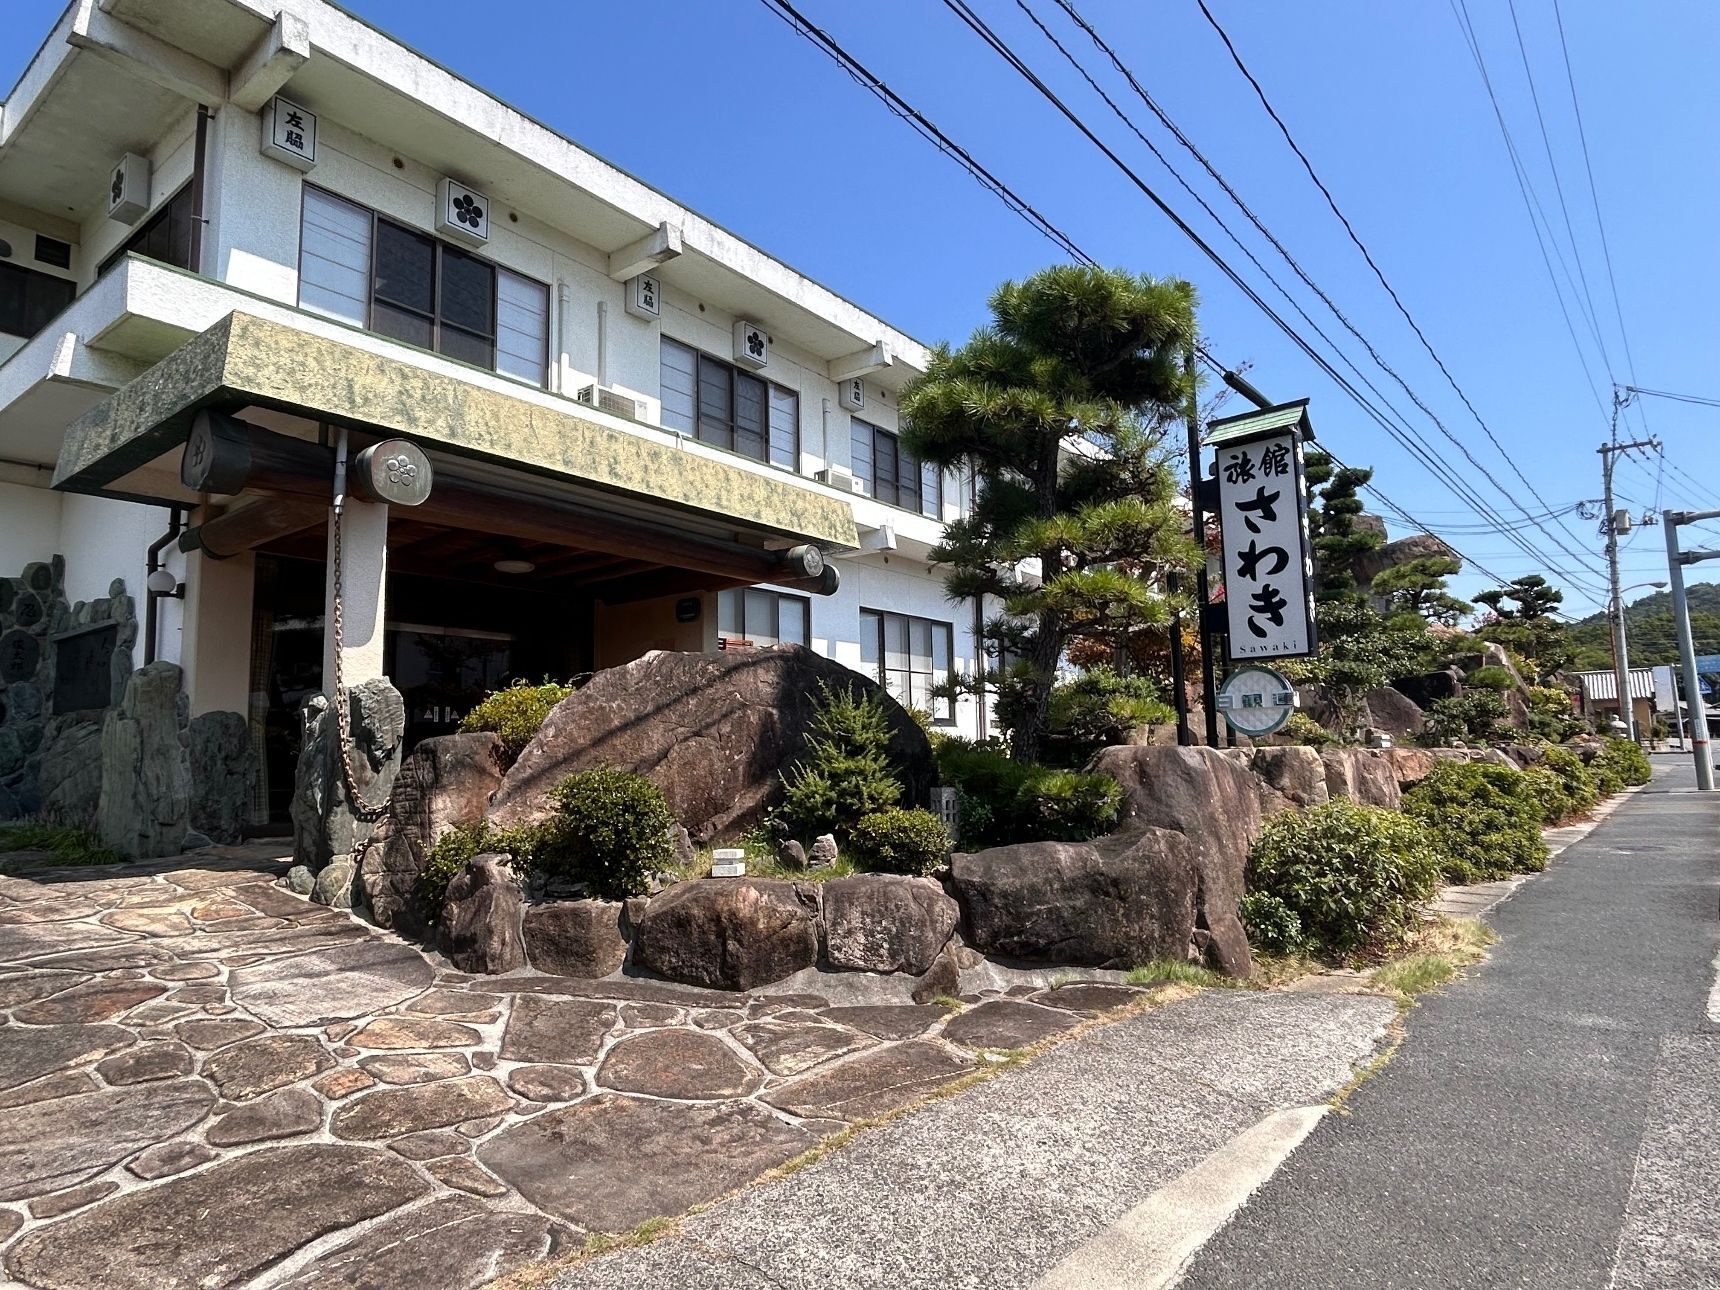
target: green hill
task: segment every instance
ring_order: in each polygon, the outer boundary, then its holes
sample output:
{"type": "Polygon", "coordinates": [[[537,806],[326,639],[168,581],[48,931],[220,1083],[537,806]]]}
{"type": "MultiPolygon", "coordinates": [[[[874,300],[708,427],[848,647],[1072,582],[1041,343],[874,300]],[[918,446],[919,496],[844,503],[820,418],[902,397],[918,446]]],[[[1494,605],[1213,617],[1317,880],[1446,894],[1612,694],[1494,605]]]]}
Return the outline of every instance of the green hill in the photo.
{"type": "MultiPolygon", "coordinates": [[[[1630,661],[1633,667],[1679,663],[1671,594],[1661,590],[1626,604],[1626,618],[1630,661]]],[[[1697,654],[1720,654],[1720,583],[1701,583],[1686,588],[1694,641],[1697,654]]],[[[1595,670],[1612,666],[1610,630],[1604,614],[1597,613],[1570,626],[1567,637],[1574,653],[1574,669],[1595,670]]]]}

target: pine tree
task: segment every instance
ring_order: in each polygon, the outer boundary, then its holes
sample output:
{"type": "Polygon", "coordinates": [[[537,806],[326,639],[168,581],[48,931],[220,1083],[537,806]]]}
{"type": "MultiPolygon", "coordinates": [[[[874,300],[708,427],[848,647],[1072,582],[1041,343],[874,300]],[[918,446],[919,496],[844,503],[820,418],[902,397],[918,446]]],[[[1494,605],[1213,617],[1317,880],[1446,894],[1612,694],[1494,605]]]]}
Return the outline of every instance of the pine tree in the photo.
{"type": "Polygon", "coordinates": [[[935,350],[926,375],[901,396],[905,445],[924,461],[972,472],[980,489],[971,515],[950,525],[933,558],[947,566],[946,585],[952,599],[998,596],[1006,612],[986,627],[987,652],[1014,660],[956,684],[990,686],[1012,716],[1011,747],[1017,759],[1036,760],[1045,730],[1048,696],[1067,645],[1078,636],[1127,642],[1133,632],[1169,623],[1170,599],[1159,590],[1163,573],[1191,566],[1198,557],[1175,507],[1175,482],[1159,444],[1166,425],[1182,414],[1195,389],[1182,361],[1196,337],[1193,288],[1188,283],[1079,266],[1058,266],[1000,287],[989,302],[993,321],[961,347],[935,350]],[[1014,574],[1027,560],[1037,560],[1042,586],[1025,588],[1014,574]]]}
{"type": "Polygon", "coordinates": [[[1316,568],[1315,602],[1354,601],[1362,597],[1356,566],[1361,557],[1378,549],[1384,542],[1380,533],[1356,527],[1355,520],[1365,509],[1358,490],[1372,479],[1373,470],[1338,466],[1329,455],[1314,449],[1305,454],[1305,474],[1310,495],[1310,517],[1316,568]]]}
{"type": "Polygon", "coordinates": [[[1461,572],[1462,562],[1453,556],[1428,556],[1410,560],[1382,571],[1373,579],[1370,589],[1372,595],[1384,601],[1391,612],[1415,614],[1428,621],[1454,627],[1461,618],[1474,610],[1472,605],[1449,593],[1446,579],[1461,572]]]}

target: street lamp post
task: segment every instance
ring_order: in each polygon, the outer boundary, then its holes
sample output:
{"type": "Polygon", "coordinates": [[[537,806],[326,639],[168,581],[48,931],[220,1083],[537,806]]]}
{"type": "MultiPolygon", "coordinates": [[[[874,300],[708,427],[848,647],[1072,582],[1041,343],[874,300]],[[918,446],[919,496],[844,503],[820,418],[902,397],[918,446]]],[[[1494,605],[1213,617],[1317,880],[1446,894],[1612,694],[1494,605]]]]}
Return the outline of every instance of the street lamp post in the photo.
{"type": "Polygon", "coordinates": [[[1642,742],[1634,714],[1634,703],[1629,691],[1629,670],[1626,612],[1623,596],[1628,591],[1648,587],[1664,590],[1669,584],[1664,580],[1642,582],[1616,590],[1609,600],[1608,616],[1614,627],[1615,659],[1615,683],[1618,687],[1619,716],[1625,727],[1629,737],[1638,742],[1642,742]]]}

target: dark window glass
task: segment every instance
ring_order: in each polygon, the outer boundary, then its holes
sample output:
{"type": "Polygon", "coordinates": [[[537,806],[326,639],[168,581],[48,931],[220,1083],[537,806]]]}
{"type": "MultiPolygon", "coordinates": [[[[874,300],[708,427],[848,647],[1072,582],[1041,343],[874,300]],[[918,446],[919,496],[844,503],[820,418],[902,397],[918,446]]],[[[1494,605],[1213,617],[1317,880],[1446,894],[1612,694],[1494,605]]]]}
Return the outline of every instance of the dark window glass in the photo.
{"type": "Polygon", "coordinates": [[[765,459],[768,428],[768,388],[765,381],[737,372],[735,376],[735,449],[745,455],[761,460],[765,459]]]}
{"type": "Polygon", "coordinates": [[[874,437],[874,496],[883,501],[893,504],[899,503],[899,468],[897,442],[893,436],[878,430],[874,437]]]}
{"type": "Polygon", "coordinates": [[[495,276],[492,266],[481,260],[450,247],[443,247],[440,317],[443,323],[477,336],[493,337],[495,329],[495,276]]]}
{"type": "Polygon", "coordinates": [[[956,718],[953,698],[933,695],[933,688],[949,678],[953,659],[953,626],[949,623],[863,608],[860,612],[861,671],[877,680],[902,705],[924,711],[938,724],[952,724],[956,718]]]}
{"type": "Polygon", "coordinates": [[[128,253],[136,253],[182,269],[194,270],[191,260],[193,218],[191,185],[187,184],[133,232],[131,236],[99,266],[98,276],[128,253]]]}
{"type": "Polygon", "coordinates": [[[699,361],[698,379],[699,387],[699,417],[697,436],[700,440],[726,448],[734,448],[733,402],[731,382],[732,369],[726,365],[701,355],[699,361]]]}
{"type": "Polygon", "coordinates": [[[432,316],[435,306],[435,274],[436,244],[433,240],[380,219],[377,224],[374,299],[426,317],[432,316]]]}
{"type": "Polygon", "coordinates": [[[71,302],[75,294],[75,284],[71,281],[0,262],[0,332],[28,338],[34,336],[71,302]]]}

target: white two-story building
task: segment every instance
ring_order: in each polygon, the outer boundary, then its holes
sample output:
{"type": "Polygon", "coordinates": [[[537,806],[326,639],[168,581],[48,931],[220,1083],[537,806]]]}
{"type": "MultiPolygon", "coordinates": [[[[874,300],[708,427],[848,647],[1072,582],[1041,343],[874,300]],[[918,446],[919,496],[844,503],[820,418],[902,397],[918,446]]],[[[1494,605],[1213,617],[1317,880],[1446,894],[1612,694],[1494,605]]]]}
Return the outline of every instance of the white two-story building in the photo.
{"type": "MultiPolygon", "coordinates": [[[[264,755],[252,822],[282,819],[290,791],[297,706],[332,678],[330,495],[337,470],[354,481],[341,529],[344,682],[387,674],[408,700],[410,740],[450,730],[481,692],[512,677],[573,676],[648,652],[796,640],[869,674],[955,732],[984,734],[983,705],[930,697],[943,675],[975,668],[976,604],[950,602],[927,553],[968,497],[964,480],[917,464],[898,444],[897,395],[927,361],[921,343],[345,12],[320,0],[75,0],[0,106],[0,577],[62,555],[65,599],[97,603],[119,578],[140,607],[135,657],[181,664],[192,712],[243,712],[264,755]],[[400,490],[364,493],[361,480],[389,471],[366,447],[381,442],[400,490]],[[434,481],[420,505],[410,495],[420,463],[434,481]]],[[[90,621],[22,624],[34,634],[43,661],[89,633],[90,621]]],[[[32,683],[30,652],[18,637],[10,673],[0,644],[0,685],[32,683]]],[[[67,653],[58,678],[85,665],[67,653]]]]}

